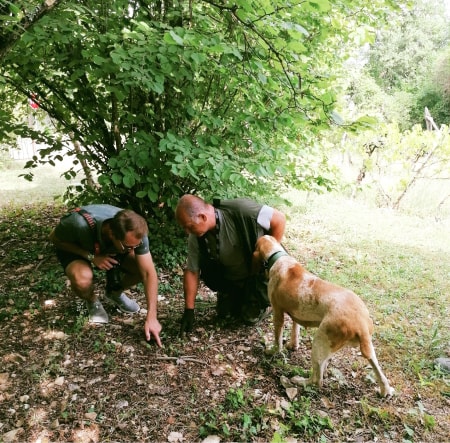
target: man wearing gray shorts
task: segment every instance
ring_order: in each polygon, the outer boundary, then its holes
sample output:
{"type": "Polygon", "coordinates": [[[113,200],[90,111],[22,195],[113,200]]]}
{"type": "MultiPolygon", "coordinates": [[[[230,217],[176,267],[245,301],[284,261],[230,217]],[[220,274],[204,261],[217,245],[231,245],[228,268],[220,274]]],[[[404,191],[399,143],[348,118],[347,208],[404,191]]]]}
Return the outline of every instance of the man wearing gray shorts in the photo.
{"type": "Polygon", "coordinates": [[[131,210],[127,210],[104,204],[94,204],[75,209],[62,217],[59,223],[52,231],[49,238],[56,248],[56,254],[71,284],[71,288],[75,295],[86,301],[90,321],[94,323],[108,323],[109,318],[100,301],[94,293],[93,276],[93,267],[107,272],[106,298],[123,312],[131,314],[139,311],[139,305],[128,297],[123,291],[140,282],[143,283],[148,309],[143,331],[148,341],[152,336],[161,347],[160,333],[161,327],[157,318],[157,300],[158,278],[149,248],[148,227],[144,218],[131,210]]]}

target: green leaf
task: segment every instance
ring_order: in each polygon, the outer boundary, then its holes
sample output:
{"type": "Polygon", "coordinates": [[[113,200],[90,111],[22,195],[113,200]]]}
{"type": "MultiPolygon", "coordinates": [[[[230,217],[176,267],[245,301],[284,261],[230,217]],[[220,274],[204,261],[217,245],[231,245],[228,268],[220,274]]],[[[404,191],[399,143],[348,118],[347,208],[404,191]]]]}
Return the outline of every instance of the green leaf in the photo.
{"type": "MultiPolygon", "coordinates": [[[[9,3],[9,8],[12,14],[17,15],[21,12],[19,7],[14,4],[10,2],[9,3]]],[[[9,16],[5,17],[8,19],[11,19],[11,17],[9,16]]]]}
{"type": "Polygon", "coordinates": [[[194,159],[193,162],[192,162],[194,166],[199,167],[203,166],[207,161],[207,159],[203,158],[196,158],[198,159],[194,159]]]}
{"type": "Polygon", "coordinates": [[[329,1],[327,0],[309,0],[308,4],[309,3],[315,7],[317,9],[322,12],[326,12],[330,11],[331,7],[329,1]]]}
{"type": "Polygon", "coordinates": [[[156,202],[158,199],[158,194],[152,190],[150,188],[147,192],[148,197],[151,202],[156,202]]]}
{"type": "Polygon", "coordinates": [[[363,116],[356,120],[354,123],[363,127],[371,128],[372,127],[378,124],[378,120],[376,117],[368,116],[363,116]]]}
{"type": "Polygon", "coordinates": [[[190,56],[195,63],[200,64],[206,61],[207,59],[206,55],[205,55],[201,53],[192,53],[190,56]]]}
{"type": "MultiPolygon", "coordinates": [[[[172,41],[179,45],[184,45],[184,41],[182,37],[181,37],[172,30],[168,32],[170,33],[169,34],[172,39],[172,41]]],[[[165,35],[167,35],[166,33],[165,35]]]]}
{"type": "Polygon", "coordinates": [[[98,65],[103,65],[106,61],[106,59],[97,55],[94,55],[92,59],[93,62],[98,65]]]}
{"type": "Polygon", "coordinates": [[[120,185],[122,182],[122,175],[120,175],[116,173],[114,173],[111,178],[115,185],[120,185]]]}
{"type": "Polygon", "coordinates": [[[130,175],[125,175],[123,178],[123,183],[127,188],[131,188],[135,185],[135,181],[134,176],[130,175]]]}

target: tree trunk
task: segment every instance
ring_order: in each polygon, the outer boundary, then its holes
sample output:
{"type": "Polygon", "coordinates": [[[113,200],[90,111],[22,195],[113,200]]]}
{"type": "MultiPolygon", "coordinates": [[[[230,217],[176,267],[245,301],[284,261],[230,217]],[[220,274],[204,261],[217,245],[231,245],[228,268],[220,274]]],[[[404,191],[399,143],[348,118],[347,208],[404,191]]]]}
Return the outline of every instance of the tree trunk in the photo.
{"type": "Polygon", "coordinates": [[[92,172],[89,167],[85,159],[84,159],[80,144],[77,140],[72,139],[72,140],[78,161],[79,160],[87,180],[88,186],[93,189],[94,189],[98,186],[97,185],[94,179],[92,172]]]}

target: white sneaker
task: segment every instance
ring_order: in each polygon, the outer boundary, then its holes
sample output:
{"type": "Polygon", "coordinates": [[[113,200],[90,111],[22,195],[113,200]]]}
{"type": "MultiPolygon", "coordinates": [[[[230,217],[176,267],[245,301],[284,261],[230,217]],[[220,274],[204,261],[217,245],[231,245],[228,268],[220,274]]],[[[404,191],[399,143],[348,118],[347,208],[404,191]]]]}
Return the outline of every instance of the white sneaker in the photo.
{"type": "Polygon", "coordinates": [[[106,298],[114,304],[118,309],[124,313],[128,313],[130,314],[138,312],[140,310],[140,306],[133,300],[132,300],[124,293],[116,295],[110,294],[105,294],[106,298]]]}
{"type": "Polygon", "coordinates": [[[107,313],[104,309],[100,301],[96,300],[95,302],[91,302],[87,301],[86,303],[89,315],[89,322],[94,323],[104,324],[109,323],[109,318],[107,313]]]}

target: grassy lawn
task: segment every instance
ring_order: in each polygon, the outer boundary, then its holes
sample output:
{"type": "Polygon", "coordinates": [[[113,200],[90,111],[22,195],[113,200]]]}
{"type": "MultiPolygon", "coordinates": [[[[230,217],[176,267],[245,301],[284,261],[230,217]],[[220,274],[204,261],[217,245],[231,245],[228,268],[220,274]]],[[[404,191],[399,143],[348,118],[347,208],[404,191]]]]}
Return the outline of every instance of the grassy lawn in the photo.
{"type": "Polygon", "coordinates": [[[60,200],[67,186],[76,182],[76,180],[67,180],[60,175],[65,169],[63,164],[58,164],[56,168],[48,165],[42,165],[35,169],[22,169],[26,161],[12,160],[7,163],[6,168],[2,169],[0,175],[0,206],[4,208],[8,206],[21,206],[36,203],[50,203],[60,200]],[[33,181],[28,181],[18,175],[29,173],[32,170],[34,177],[33,181]]]}
{"type": "MultiPolygon", "coordinates": [[[[141,340],[145,311],[129,318],[110,311],[112,322],[99,328],[87,323],[85,307],[73,300],[46,237],[63,210],[60,202],[53,203],[54,196],[62,193],[66,181],[47,169],[33,186],[16,182],[17,171],[2,171],[0,183],[0,319],[0,441],[198,441],[213,433],[223,441],[388,441],[444,442],[450,434],[450,376],[434,366],[435,357],[450,356],[450,220],[404,215],[334,195],[319,196],[293,192],[286,196],[292,205],[281,209],[289,216],[284,246],[311,271],[324,278],[352,289],[365,301],[376,323],[374,341],[379,361],[397,394],[391,399],[377,397],[373,376],[356,349],[345,348],[332,359],[323,390],[306,389],[290,399],[280,382],[280,377],[307,374],[310,368],[310,344],[313,330],[303,331],[300,351],[270,358],[264,354],[265,344],[273,338],[271,317],[256,327],[225,329],[214,323],[214,296],[203,290],[196,306],[196,330],[186,339],[178,338],[178,322],[183,309],[180,269],[159,269],[161,298],[159,310],[165,348],[159,350],[141,340]]],[[[139,289],[132,295],[145,307],[144,296],[139,289]]]]}
{"type": "Polygon", "coordinates": [[[336,196],[316,196],[310,199],[294,194],[289,197],[295,204],[289,209],[290,219],[286,243],[294,254],[313,272],[340,285],[353,288],[367,303],[377,324],[376,334],[395,354],[400,369],[421,378],[421,369],[431,369],[433,358],[450,354],[450,318],[449,314],[450,290],[450,219],[436,221],[432,218],[423,218],[405,215],[385,209],[374,208],[336,196]]]}

